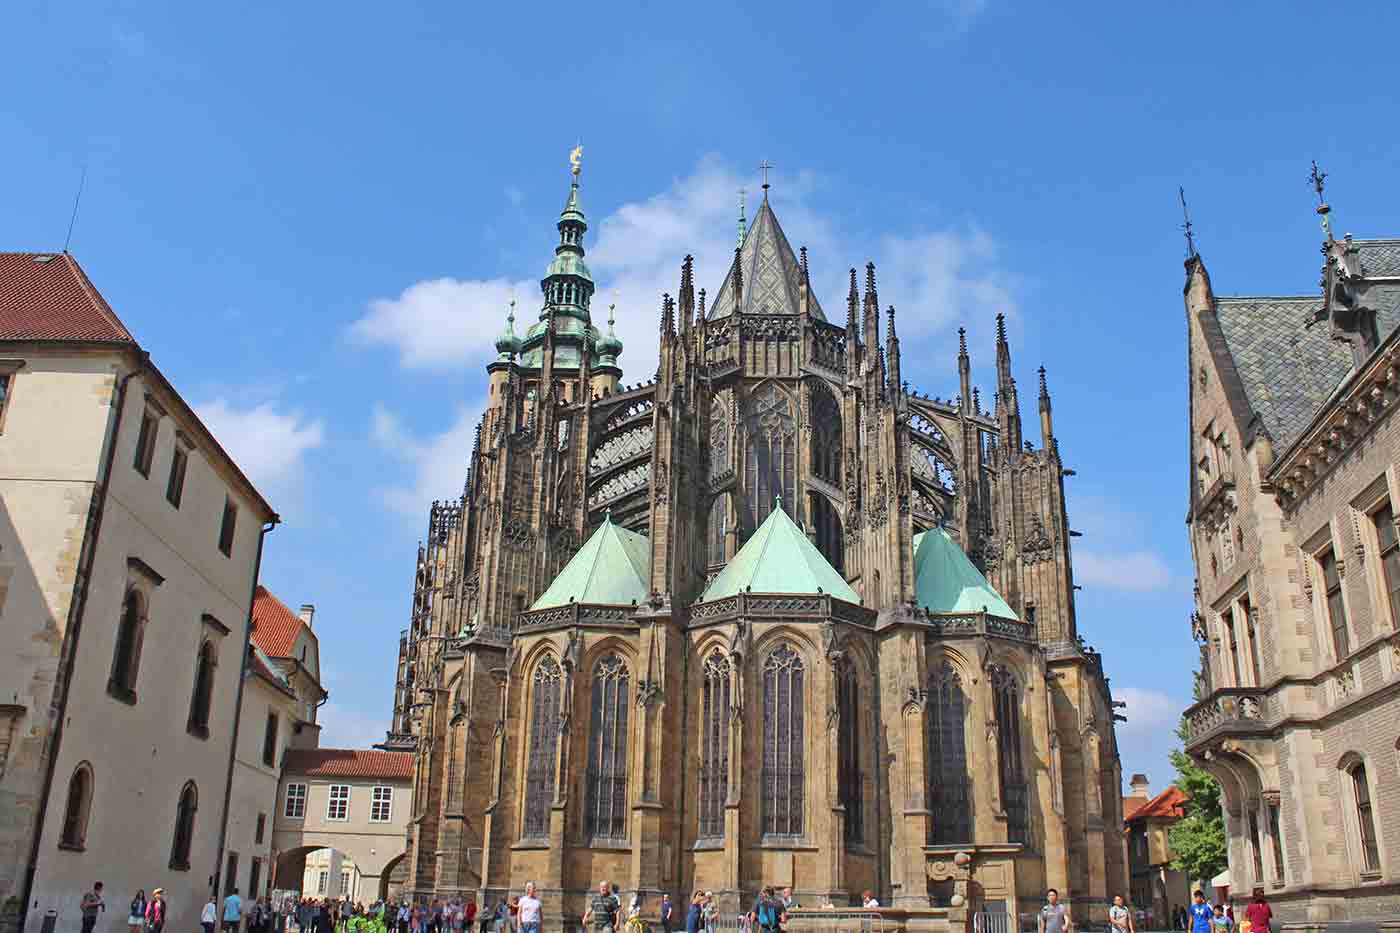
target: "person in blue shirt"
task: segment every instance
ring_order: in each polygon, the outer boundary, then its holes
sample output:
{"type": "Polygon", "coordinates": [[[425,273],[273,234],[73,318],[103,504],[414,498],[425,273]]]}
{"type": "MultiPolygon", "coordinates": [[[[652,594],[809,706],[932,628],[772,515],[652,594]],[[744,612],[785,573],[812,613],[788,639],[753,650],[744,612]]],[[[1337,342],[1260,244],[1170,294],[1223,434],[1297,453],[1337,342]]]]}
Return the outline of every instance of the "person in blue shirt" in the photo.
{"type": "Polygon", "coordinates": [[[1191,933],[1212,933],[1212,926],[1214,915],[1213,909],[1206,903],[1203,891],[1197,890],[1193,894],[1193,902],[1189,910],[1191,921],[1191,933]]]}
{"type": "Polygon", "coordinates": [[[225,900],[223,905],[222,926],[224,933],[238,933],[242,920],[241,901],[237,887],[233,887],[231,892],[225,900]]]}

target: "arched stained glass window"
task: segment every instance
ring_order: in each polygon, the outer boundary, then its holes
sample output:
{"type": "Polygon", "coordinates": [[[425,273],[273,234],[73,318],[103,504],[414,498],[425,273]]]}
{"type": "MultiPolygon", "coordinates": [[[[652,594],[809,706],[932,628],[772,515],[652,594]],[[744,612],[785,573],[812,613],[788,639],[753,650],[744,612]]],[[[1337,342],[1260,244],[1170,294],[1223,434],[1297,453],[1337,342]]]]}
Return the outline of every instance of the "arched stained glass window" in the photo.
{"type": "Polygon", "coordinates": [[[723,475],[730,470],[729,447],[730,431],[728,407],[721,398],[716,398],[710,408],[709,465],[709,473],[712,478],[723,475]]]}
{"type": "Polygon", "coordinates": [[[599,660],[593,670],[585,820],[585,832],[590,839],[625,839],[627,835],[627,778],[629,671],[623,660],[617,654],[608,654],[599,660]]]}
{"type": "Polygon", "coordinates": [[[782,496],[784,510],[791,516],[794,505],[796,446],[797,442],[791,405],[786,395],[772,383],[760,388],[750,401],[746,425],[747,443],[745,454],[745,484],[750,510],[751,530],[763,522],[774,508],[775,497],[782,496]]]}
{"type": "Polygon", "coordinates": [[[550,656],[545,656],[536,667],[532,680],[532,702],[526,784],[524,824],[524,835],[528,837],[547,837],[550,829],[550,816],[555,789],[555,773],[561,697],[561,673],[557,662],[550,656]]]}
{"type": "Polygon", "coordinates": [[[999,735],[1000,782],[1004,810],[1007,814],[1009,842],[1029,843],[1027,786],[1024,777],[1020,717],[1020,690],[1014,675],[1004,667],[994,666],[991,672],[995,717],[999,735]]]}
{"type": "Polygon", "coordinates": [[[812,472],[819,478],[837,487],[841,486],[841,455],[843,439],[842,417],[839,406],[832,392],[823,384],[817,384],[812,387],[810,408],[812,421],[810,435],[812,472]]]}
{"type": "Polygon", "coordinates": [[[965,730],[967,703],[960,676],[951,663],[944,661],[935,668],[929,679],[927,731],[927,764],[929,805],[934,815],[930,844],[973,843],[970,782],[967,764],[965,730]]]}
{"type": "Polygon", "coordinates": [[[710,509],[707,532],[707,561],[710,566],[724,565],[726,558],[727,506],[727,493],[715,496],[710,509]]]}
{"type": "Polygon", "coordinates": [[[858,844],[864,841],[863,776],[860,766],[861,728],[856,667],[848,659],[839,663],[836,677],[837,707],[839,714],[838,754],[838,794],[845,811],[844,836],[846,844],[858,844]]]}
{"type": "Polygon", "coordinates": [[[804,833],[805,780],[804,765],[804,666],[800,655],[790,646],[782,645],[768,655],[763,668],[763,721],[762,816],[765,835],[800,836],[804,833]]]}
{"type": "Polygon", "coordinates": [[[841,518],[829,501],[822,494],[814,493],[809,497],[812,504],[813,529],[815,533],[815,543],[821,553],[836,570],[844,573],[844,539],[841,518]]]}
{"type": "Polygon", "coordinates": [[[703,690],[701,716],[701,760],[699,780],[699,837],[704,838],[721,838],[724,834],[724,810],[729,778],[729,732],[731,696],[730,663],[719,650],[713,650],[706,659],[703,668],[703,690]]]}

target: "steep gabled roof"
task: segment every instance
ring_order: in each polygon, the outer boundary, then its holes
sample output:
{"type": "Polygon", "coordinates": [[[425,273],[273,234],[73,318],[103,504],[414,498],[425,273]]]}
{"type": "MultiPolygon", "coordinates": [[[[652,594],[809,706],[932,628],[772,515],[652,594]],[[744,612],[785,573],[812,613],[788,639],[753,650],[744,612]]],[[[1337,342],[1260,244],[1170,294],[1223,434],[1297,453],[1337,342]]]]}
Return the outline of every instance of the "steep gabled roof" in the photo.
{"type": "Polygon", "coordinates": [[[775,508],[734,557],[707,587],[700,601],[726,598],[740,592],[810,594],[824,593],[854,604],[860,604],[860,598],[780,506],[775,508]]]}
{"type": "Polygon", "coordinates": [[[282,658],[291,657],[298,635],[305,629],[310,638],[315,639],[315,635],[301,618],[260,584],[256,588],[252,610],[253,629],[250,637],[255,645],[271,657],[282,658]]]}
{"type": "Polygon", "coordinates": [[[942,527],[917,534],[913,539],[914,555],[915,597],[919,606],[935,612],[987,612],[992,615],[1019,621],[1018,617],[973,564],[962,549],[942,527]]]}
{"type": "Polygon", "coordinates": [[[413,776],[413,753],[378,750],[316,748],[304,749],[288,748],[284,754],[284,773],[309,776],[373,778],[410,781],[413,776]]]}
{"type": "Polygon", "coordinates": [[[615,605],[642,604],[649,593],[651,546],[647,537],[614,524],[609,514],[540,597],[530,607],[531,611],[573,603],[615,605]]]}
{"type": "Polygon", "coordinates": [[[0,252],[0,340],[92,341],[120,344],[135,344],[135,340],[90,282],[72,257],[65,253],[0,252]]]}
{"type": "Polygon", "coordinates": [[[1156,818],[1179,819],[1185,816],[1184,805],[1191,797],[1175,785],[1171,785],[1159,794],[1129,811],[1125,800],[1125,809],[1124,822],[1126,823],[1145,818],[1156,818]]]}
{"type": "MultiPolygon", "coordinates": [[[[707,313],[707,318],[711,320],[728,316],[736,312],[745,313],[796,314],[800,312],[799,296],[802,279],[801,266],[766,197],[743,240],[740,251],[740,265],[742,272],[742,305],[736,309],[735,302],[732,264],[707,313]]],[[[817,319],[826,320],[815,294],[809,293],[810,314],[817,319]]]]}

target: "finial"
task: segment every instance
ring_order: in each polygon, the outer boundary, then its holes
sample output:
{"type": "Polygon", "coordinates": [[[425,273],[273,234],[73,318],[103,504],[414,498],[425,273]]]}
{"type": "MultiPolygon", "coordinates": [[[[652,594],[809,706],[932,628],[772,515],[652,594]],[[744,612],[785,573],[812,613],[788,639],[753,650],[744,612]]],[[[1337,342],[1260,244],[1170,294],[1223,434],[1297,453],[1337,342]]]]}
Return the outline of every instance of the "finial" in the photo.
{"type": "Polygon", "coordinates": [[[760,164],[759,167],[763,174],[762,188],[764,193],[763,197],[766,202],[768,195],[767,193],[770,186],[768,178],[768,173],[770,169],[774,167],[768,160],[764,159],[760,164]]]}
{"type": "Polygon", "coordinates": [[[1183,215],[1183,223],[1182,228],[1184,232],[1188,251],[1188,258],[1193,258],[1198,254],[1194,243],[1193,228],[1189,215],[1187,204],[1184,193],[1184,187],[1179,186],[1179,197],[1183,215]]]}
{"type": "Polygon", "coordinates": [[[735,298],[734,296],[734,309],[736,313],[741,310],[743,282],[742,278],[741,247],[736,247],[734,258],[734,273],[733,277],[735,298]]]}
{"type": "Polygon", "coordinates": [[[848,296],[848,302],[853,304],[858,302],[859,296],[857,281],[857,271],[854,267],[850,269],[850,286],[848,296]]]}
{"type": "Polygon", "coordinates": [[[778,511],[782,511],[783,508],[782,503],[782,498],[780,494],[775,495],[775,509],[778,511]]]}
{"type": "Polygon", "coordinates": [[[804,281],[809,281],[808,251],[805,245],[800,248],[800,264],[804,281]]]}
{"type": "Polygon", "coordinates": [[[608,321],[610,332],[613,327],[615,322],[615,303],[610,303],[608,307],[609,312],[608,321]]]}
{"type": "Polygon", "coordinates": [[[739,201],[738,235],[737,242],[741,247],[746,234],[745,197],[746,193],[745,189],[741,187],[738,191],[739,201]]]}
{"type": "Polygon", "coordinates": [[[866,266],[866,286],[867,296],[876,293],[875,270],[875,266],[873,262],[868,262],[866,266]]]}
{"type": "Polygon", "coordinates": [[[1329,220],[1330,208],[1324,198],[1325,180],[1328,174],[1320,170],[1315,160],[1313,160],[1311,172],[1308,181],[1315,190],[1319,204],[1315,211],[1322,217],[1321,225],[1329,240],[1333,239],[1329,220]]]}
{"type": "Polygon", "coordinates": [[[1005,317],[1004,313],[998,313],[996,317],[996,339],[998,344],[1005,344],[1007,341],[1005,323],[1005,317]]]}
{"type": "Polygon", "coordinates": [[[605,514],[604,518],[605,522],[610,524],[612,521],[611,512],[611,508],[610,506],[605,509],[605,514]]]}
{"type": "Polygon", "coordinates": [[[972,390],[973,411],[980,414],[980,392],[979,388],[974,386],[972,390]]]}
{"type": "Polygon", "coordinates": [[[1041,398],[1048,398],[1048,393],[1046,371],[1045,367],[1041,365],[1038,370],[1039,380],[1039,389],[1041,398]]]}
{"type": "Polygon", "coordinates": [[[965,357],[968,355],[966,338],[966,331],[965,327],[961,327],[958,329],[959,341],[959,357],[965,357]]]}
{"type": "Polygon", "coordinates": [[[575,185],[581,173],[581,168],[583,149],[581,141],[570,151],[569,160],[571,168],[571,173],[575,180],[575,185]]]}
{"type": "Polygon", "coordinates": [[[888,331],[887,340],[896,342],[897,338],[895,331],[895,307],[891,305],[887,309],[888,331]]]}
{"type": "Polygon", "coordinates": [[[509,301],[509,307],[507,321],[508,319],[508,324],[513,325],[515,319],[514,310],[516,304],[516,300],[514,296],[512,296],[509,301]]]}
{"type": "Polygon", "coordinates": [[[697,316],[699,320],[704,320],[706,315],[706,290],[702,287],[699,291],[699,295],[697,316]]]}

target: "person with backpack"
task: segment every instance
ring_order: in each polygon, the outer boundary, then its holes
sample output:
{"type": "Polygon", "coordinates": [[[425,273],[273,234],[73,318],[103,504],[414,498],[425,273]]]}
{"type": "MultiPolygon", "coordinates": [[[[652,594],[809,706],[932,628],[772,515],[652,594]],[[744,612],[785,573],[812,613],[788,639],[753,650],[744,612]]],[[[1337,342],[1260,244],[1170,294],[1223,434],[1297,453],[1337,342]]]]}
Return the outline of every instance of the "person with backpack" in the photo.
{"type": "Polygon", "coordinates": [[[775,889],[771,886],[765,886],[756,901],[750,915],[753,924],[763,933],[779,933],[782,913],[781,904],[776,897],[775,889]]]}

